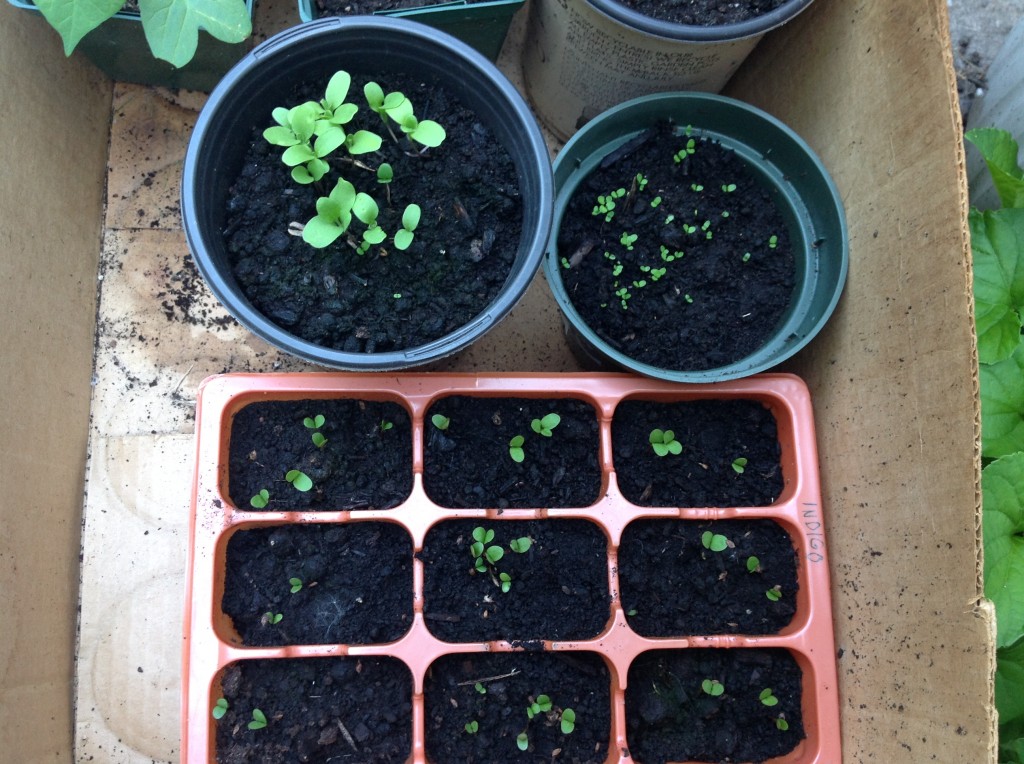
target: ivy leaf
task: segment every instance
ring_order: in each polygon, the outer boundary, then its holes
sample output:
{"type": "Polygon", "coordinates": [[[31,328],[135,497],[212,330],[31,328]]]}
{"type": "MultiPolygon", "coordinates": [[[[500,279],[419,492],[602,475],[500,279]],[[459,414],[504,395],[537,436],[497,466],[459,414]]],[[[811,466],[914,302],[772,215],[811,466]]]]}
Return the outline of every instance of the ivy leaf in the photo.
{"type": "Polygon", "coordinates": [[[84,36],[119,11],[123,6],[123,0],[39,0],[35,4],[46,19],[60,35],[63,41],[65,54],[69,56],[84,36]]]}
{"type": "Polygon", "coordinates": [[[1005,209],[986,212],[971,210],[969,217],[974,267],[974,290],[979,359],[982,364],[990,364],[1007,359],[1021,342],[1021,313],[1024,308],[1024,260],[1018,254],[1024,250],[1024,209],[1005,209]]]}
{"type": "Polygon", "coordinates": [[[996,647],[1006,647],[1017,642],[1024,633],[1024,453],[1014,453],[990,463],[982,472],[985,595],[994,603],[996,610],[996,647]]]}
{"type": "Polygon", "coordinates": [[[1019,345],[1010,358],[995,364],[981,365],[979,371],[980,379],[982,426],[982,455],[987,458],[995,458],[1024,450],[1024,385],[1021,381],[1024,377],[1024,345],[1019,345]]]}
{"type": "Polygon", "coordinates": [[[981,153],[991,174],[994,186],[999,196],[1004,208],[1024,208],[1024,173],[1017,163],[1019,148],[1017,143],[1009,132],[994,128],[979,128],[965,133],[965,139],[975,145],[981,153]]]}
{"type": "Polygon", "coordinates": [[[197,47],[199,30],[204,29],[214,38],[229,43],[241,42],[252,33],[251,20],[244,0],[139,0],[139,9],[146,38],[154,55],[178,67],[184,66],[193,58],[197,47]]]}

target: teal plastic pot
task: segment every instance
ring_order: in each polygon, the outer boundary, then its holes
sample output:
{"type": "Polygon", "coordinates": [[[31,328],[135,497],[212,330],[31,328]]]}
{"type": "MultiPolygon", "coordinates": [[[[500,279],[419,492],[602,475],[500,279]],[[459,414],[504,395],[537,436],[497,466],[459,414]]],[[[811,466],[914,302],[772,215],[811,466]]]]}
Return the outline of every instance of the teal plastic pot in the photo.
{"type": "Polygon", "coordinates": [[[555,217],[543,266],[547,281],[562,312],[566,338],[575,355],[588,367],[597,369],[620,368],[661,379],[684,383],[704,383],[741,378],[775,367],[807,345],[824,326],[837,305],[846,277],[849,257],[846,220],[838,191],[820,160],[801,138],[776,118],[743,102],[717,95],[683,92],[656,94],[635,99],[605,111],[582,128],[564,147],[555,159],[555,217]],[[610,153],[648,128],[667,119],[680,126],[692,126],[693,132],[722,143],[745,161],[762,184],[769,189],[789,228],[796,264],[796,282],[788,309],[766,342],[754,352],[726,366],[693,371],[662,368],[631,358],[609,344],[586,325],[572,304],[563,285],[558,247],[558,232],[569,201],[581,181],[610,153]]]}
{"type": "MultiPolygon", "coordinates": [[[[526,0],[486,0],[482,2],[469,3],[464,0],[454,0],[411,9],[382,11],[374,15],[402,18],[418,22],[443,31],[465,42],[492,61],[497,59],[506,37],[513,17],[526,0]]],[[[304,23],[318,18],[315,0],[298,0],[299,17],[304,23]]]]}
{"type": "MultiPolygon", "coordinates": [[[[216,39],[204,32],[200,32],[196,53],[189,63],[179,68],[154,57],[148,44],[139,14],[120,11],[83,37],[76,47],[95,65],[113,80],[127,82],[210,92],[224,75],[251,47],[251,36],[247,41],[231,44],[216,39]]],[[[12,5],[43,16],[31,0],[7,0],[12,5]]],[[[254,0],[245,0],[251,20],[254,0]]]]}
{"type": "Polygon", "coordinates": [[[463,42],[427,26],[402,19],[362,16],[349,18],[326,18],[284,30],[255,48],[230,71],[211,94],[196,123],[185,156],[182,177],[182,219],[188,245],[199,270],[215,296],[243,326],[270,343],[295,356],[324,366],[355,371],[389,371],[428,364],[461,351],[496,325],[523,295],[539,268],[550,229],[553,192],[550,159],[540,128],[519,92],[493,64],[463,42]],[[411,73],[435,79],[474,111],[512,158],[523,206],[523,220],[512,269],[498,295],[473,320],[436,340],[416,347],[373,353],[348,352],[307,341],[287,331],[253,306],[233,275],[222,232],[230,186],[238,176],[254,125],[266,126],[273,105],[287,102],[296,83],[319,79],[325,82],[339,69],[366,74],[411,73]]]}

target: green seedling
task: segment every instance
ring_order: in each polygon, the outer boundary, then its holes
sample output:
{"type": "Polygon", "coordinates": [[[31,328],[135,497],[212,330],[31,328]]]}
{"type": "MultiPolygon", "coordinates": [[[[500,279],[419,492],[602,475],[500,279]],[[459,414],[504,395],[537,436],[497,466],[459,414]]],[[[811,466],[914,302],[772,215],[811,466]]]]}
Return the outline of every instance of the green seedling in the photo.
{"type": "Polygon", "coordinates": [[[721,187],[722,191],[726,193],[730,193],[736,191],[737,186],[733,182],[728,184],[723,184],[721,187]]]}
{"type": "Polygon", "coordinates": [[[730,546],[730,543],[726,536],[719,534],[715,534],[710,531],[705,531],[702,535],[702,545],[707,549],[714,552],[722,552],[730,546]]]}
{"type": "Polygon", "coordinates": [[[746,565],[748,572],[753,573],[761,571],[760,563],[759,559],[755,556],[751,556],[747,558],[746,565]]]}
{"type": "Polygon", "coordinates": [[[356,194],[353,202],[352,213],[355,217],[367,226],[362,235],[362,241],[355,250],[361,255],[368,251],[370,247],[382,243],[388,236],[378,223],[379,208],[375,200],[367,194],[361,192],[356,194]]]}
{"type": "Polygon", "coordinates": [[[772,235],[769,237],[768,244],[769,248],[774,249],[778,246],[778,238],[776,235],[772,235]]]}
{"type": "Polygon", "coordinates": [[[509,442],[509,454],[513,461],[517,463],[522,463],[525,458],[525,453],[523,449],[523,445],[525,441],[524,437],[520,435],[515,435],[509,442]]]}
{"type": "Polygon", "coordinates": [[[759,695],[759,699],[763,705],[770,707],[778,704],[778,698],[772,694],[771,688],[764,688],[759,695]]]}
{"type": "Polygon", "coordinates": [[[247,724],[249,730],[257,730],[265,728],[267,725],[267,719],[264,713],[258,708],[254,708],[252,712],[252,720],[247,724]]]}
{"type": "Polygon", "coordinates": [[[633,251],[635,242],[639,239],[638,234],[631,234],[624,231],[620,237],[620,243],[628,249],[626,250],[633,251]]]}
{"type": "Polygon", "coordinates": [[[707,678],[702,681],[701,689],[710,696],[715,697],[721,696],[726,691],[723,685],[719,680],[707,678]]]}
{"type": "Polygon", "coordinates": [[[317,215],[306,223],[302,230],[302,239],[315,248],[327,247],[348,230],[351,224],[357,192],[352,184],[340,177],[327,197],[318,197],[316,204],[317,215]]]}
{"type": "Polygon", "coordinates": [[[420,120],[415,116],[413,105],[408,99],[403,97],[402,101],[396,105],[389,107],[383,104],[383,110],[399,127],[406,136],[422,146],[421,152],[429,148],[435,148],[441,145],[446,137],[445,129],[437,122],[430,120],[420,120]]]}
{"type": "Polygon", "coordinates": [[[670,454],[675,455],[681,454],[682,450],[682,445],[675,438],[673,430],[662,430],[659,428],[654,428],[649,435],[649,440],[656,455],[662,457],[670,454]]]}
{"type": "Polygon", "coordinates": [[[650,272],[651,280],[654,282],[656,282],[666,275],[667,269],[663,267],[661,268],[652,268],[650,272]]]}
{"type": "Polygon", "coordinates": [[[638,611],[634,608],[627,610],[626,615],[630,617],[636,616],[638,611]]]}
{"type": "Polygon", "coordinates": [[[520,751],[527,751],[529,746],[529,741],[527,733],[525,731],[516,736],[516,742],[517,746],[520,751]]]}
{"type": "Polygon", "coordinates": [[[700,184],[694,183],[692,184],[691,185],[691,190],[695,192],[700,192],[704,190],[704,186],[700,184]]]}
{"type": "Polygon", "coordinates": [[[597,202],[592,211],[592,215],[596,216],[601,215],[605,215],[605,222],[611,222],[614,216],[614,212],[616,205],[615,200],[624,196],[627,191],[623,188],[619,188],[606,195],[598,195],[597,202]]]}
{"type": "Polygon", "coordinates": [[[269,504],[270,496],[268,489],[262,489],[250,499],[251,506],[257,509],[263,509],[269,504]]]}
{"type": "Polygon", "coordinates": [[[695,140],[691,137],[687,142],[686,146],[678,151],[673,155],[673,159],[676,164],[679,164],[690,155],[695,154],[695,140]]]}
{"type": "Polygon", "coordinates": [[[420,206],[415,204],[411,204],[406,207],[402,217],[402,228],[396,232],[393,239],[395,248],[401,251],[407,250],[414,240],[414,232],[420,221],[422,212],[420,206]]]}
{"type": "Polygon", "coordinates": [[[370,81],[364,87],[364,96],[368,105],[380,118],[385,126],[397,142],[397,138],[392,131],[387,117],[388,110],[397,108],[407,98],[400,92],[393,92],[386,94],[378,83],[370,81]]]}
{"type": "Polygon", "coordinates": [[[734,460],[731,464],[732,469],[738,474],[743,474],[748,461],[745,457],[739,457],[734,460]]]}
{"type": "Polygon", "coordinates": [[[498,578],[501,591],[504,593],[508,593],[511,589],[512,581],[511,576],[506,573],[502,572],[498,574],[498,578]]]}
{"type": "Polygon", "coordinates": [[[748,263],[751,258],[751,253],[746,251],[742,257],[742,262],[746,263],[747,261],[748,263]]]}
{"type": "Polygon", "coordinates": [[[436,414],[431,416],[431,423],[438,429],[445,432],[449,427],[450,423],[450,419],[440,414],[436,414]]]}
{"type": "Polygon", "coordinates": [[[545,437],[552,437],[552,431],[560,424],[560,416],[556,413],[550,413],[539,419],[533,419],[531,422],[531,427],[534,432],[545,437]]]}
{"type": "Polygon", "coordinates": [[[481,683],[477,681],[474,686],[475,691],[480,694],[486,694],[487,690],[485,686],[481,683]]]}
{"type": "Polygon", "coordinates": [[[526,709],[527,717],[532,720],[535,716],[541,713],[546,713],[550,711],[552,707],[552,703],[550,697],[545,694],[539,694],[536,698],[526,709]]]}
{"type": "Polygon", "coordinates": [[[688,294],[684,294],[684,300],[689,304],[693,304],[694,300],[691,295],[687,293],[688,294]]]}
{"type": "Polygon", "coordinates": [[[765,592],[766,597],[773,602],[777,602],[781,600],[782,594],[780,585],[776,585],[765,592]]]}
{"type": "Polygon", "coordinates": [[[638,190],[644,190],[648,183],[648,179],[641,173],[638,173],[635,177],[636,186],[638,190]]]}
{"type": "Polygon", "coordinates": [[[474,558],[474,568],[480,572],[486,572],[488,563],[493,565],[503,557],[504,549],[498,545],[487,546],[495,537],[494,531],[478,526],[472,530],[473,542],[469,550],[474,558]]]}
{"type": "Polygon", "coordinates": [[[291,173],[292,179],[297,183],[305,185],[320,181],[331,168],[325,158],[345,142],[345,132],[339,125],[316,133],[321,112],[319,105],[313,102],[307,102],[289,109],[279,107],[272,110],[272,116],[277,125],[267,128],[263,134],[264,139],[274,145],[285,148],[281,158],[285,165],[292,168],[291,173]]]}
{"type": "Polygon", "coordinates": [[[775,720],[775,724],[776,728],[780,731],[788,731],[789,725],[784,716],[780,714],[775,720]]]}
{"type": "Polygon", "coordinates": [[[379,427],[381,433],[386,432],[394,428],[394,424],[387,420],[382,420],[379,427]]]}
{"type": "Polygon", "coordinates": [[[622,272],[625,266],[620,262],[618,262],[613,266],[612,273],[613,276],[618,277],[622,272]]]}
{"type": "Polygon", "coordinates": [[[570,708],[565,708],[560,715],[560,729],[563,734],[570,734],[575,730],[576,716],[574,710],[570,708]]]}
{"type": "Polygon", "coordinates": [[[377,177],[377,182],[383,185],[388,185],[393,181],[394,175],[392,166],[389,163],[385,162],[378,166],[376,173],[377,177]]]}
{"type": "Polygon", "coordinates": [[[289,580],[290,588],[290,592],[293,594],[297,593],[303,588],[303,584],[301,579],[296,577],[290,577],[289,580]]]}
{"type": "Polygon", "coordinates": [[[479,723],[475,720],[474,720],[465,724],[464,728],[467,733],[472,735],[477,733],[479,729],[479,723]]]}
{"type": "Polygon", "coordinates": [[[225,698],[221,697],[216,702],[212,710],[212,715],[215,720],[220,720],[226,713],[229,707],[228,701],[225,698]]]}
{"type": "Polygon", "coordinates": [[[565,257],[560,257],[560,263],[564,269],[570,269],[571,265],[570,261],[565,257]]]}
{"type": "Polygon", "coordinates": [[[265,626],[270,625],[278,625],[283,619],[283,614],[279,613],[275,613],[268,611],[262,615],[261,621],[265,626]]]}
{"type": "Polygon", "coordinates": [[[285,476],[285,480],[291,484],[297,490],[301,492],[308,492],[313,486],[312,480],[304,473],[298,470],[294,469],[288,471],[285,476]]]}
{"type": "Polygon", "coordinates": [[[316,430],[322,428],[326,422],[324,415],[319,414],[312,417],[307,417],[303,419],[303,423],[306,428],[316,430]]]}
{"type": "Polygon", "coordinates": [[[329,440],[320,432],[315,432],[311,434],[311,439],[314,445],[318,448],[323,448],[329,440]]]}
{"type": "Polygon", "coordinates": [[[513,540],[509,543],[510,550],[516,553],[521,554],[526,552],[532,547],[532,540],[528,537],[521,537],[513,540]]]}
{"type": "Polygon", "coordinates": [[[650,202],[650,206],[653,208],[657,208],[663,201],[661,196],[655,196],[650,202]]]}

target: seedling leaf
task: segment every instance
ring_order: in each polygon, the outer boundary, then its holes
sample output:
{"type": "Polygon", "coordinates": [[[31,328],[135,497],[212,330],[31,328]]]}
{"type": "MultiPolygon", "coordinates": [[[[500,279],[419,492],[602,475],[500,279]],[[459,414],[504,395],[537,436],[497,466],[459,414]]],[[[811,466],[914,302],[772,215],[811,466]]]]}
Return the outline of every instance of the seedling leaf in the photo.
{"type": "Polygon", "coordinates": [[[521,538],[514,539],[509,543],[509,547],[513,552],[522,554],[528,551],[532,544],[532,540],[528,537],[519,537],[521,538]]]}
{"type": "Polygon", "coordinates": [[[212,715],[215,720],[220,720],[226,713],[229,707],[228,701],[222,697],[217,700],[212,710],[212,715]]]}
{"type": "Polygon", "coordinates": [[[252,712],[252,720],[247,724],[249,730],[257,730],[265,728],[267,725],[267,719],[263,712],[258,708],[254,708],[252,712]]]}
{"type": "Polygon", "coordinates": [[[518,463],[522,463],[526,457],[522,447],[525,441],[524,437],[520,435],[516,435],[509,441],[509,453],[511,458],[518,463]]]}
{"type": "Polygon", "coordinates": [[[1024,508],[1024,453],[1017,452],[1000,458],[986,466],[982,472],[984,554],[984,581],[986,597],[992,600],[999,616],[996,620],[996,647],[1006,648],[1018,641],[1024,631],[1024,508]]]}
{"type": "Polygon", "coordinates": [[[250,499],[251,506],[258,509],[263,509],[268,505],[270,497],[269,491],[266,489],[262,489],[250,499]]]}
{"type": "Polygon", "coordinates": [[[450,424],[450,419],[440,414],[436,414],[431,417],[432,424],[438,429],[442,431],[447,430],[450,424]]]}
{"type": "Polygon", "coordinates": [[[313,486],[312,480],[304,473],[298,470],[291,470],[286,473],[285,478],[287,482],[291,483],[295,489],[301,492],[308,492],[313,486]]]}
{"type": "Polygon", "coordinates": [[[560,719],[560,726],[562,734],[570,734],[575,730],[576,715],[572,708],[567,708],[562,711],[560,719]]]}

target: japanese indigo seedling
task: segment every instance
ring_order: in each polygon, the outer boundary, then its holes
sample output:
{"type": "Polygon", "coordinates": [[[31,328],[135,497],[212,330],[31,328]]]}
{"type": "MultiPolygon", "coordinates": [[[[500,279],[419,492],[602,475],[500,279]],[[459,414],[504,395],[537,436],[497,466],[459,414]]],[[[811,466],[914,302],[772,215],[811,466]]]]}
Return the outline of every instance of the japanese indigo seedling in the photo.
{"type": "MultiPolygon", "coordinates": [[[[511,576],[507,573],[498,571],[497,564],[504,556],[505,552],[504,548],[496,544],[491,544],[495,537],[494,530],[478,526],[472,530],[472,541],[470,552],[474,559],[474,568],[477,572],[488,574],[495,585],[499,587],[503,593],[509,592],[512,584],[511,576]]],[[[529,537],[524,536],[512,540],[509,544],[510,551],[517,554],[523,554],[529,550],[533,542],[529,537]]],[[[477,692],[481,691],[482,685],[477,685],[477,692]]]]}

